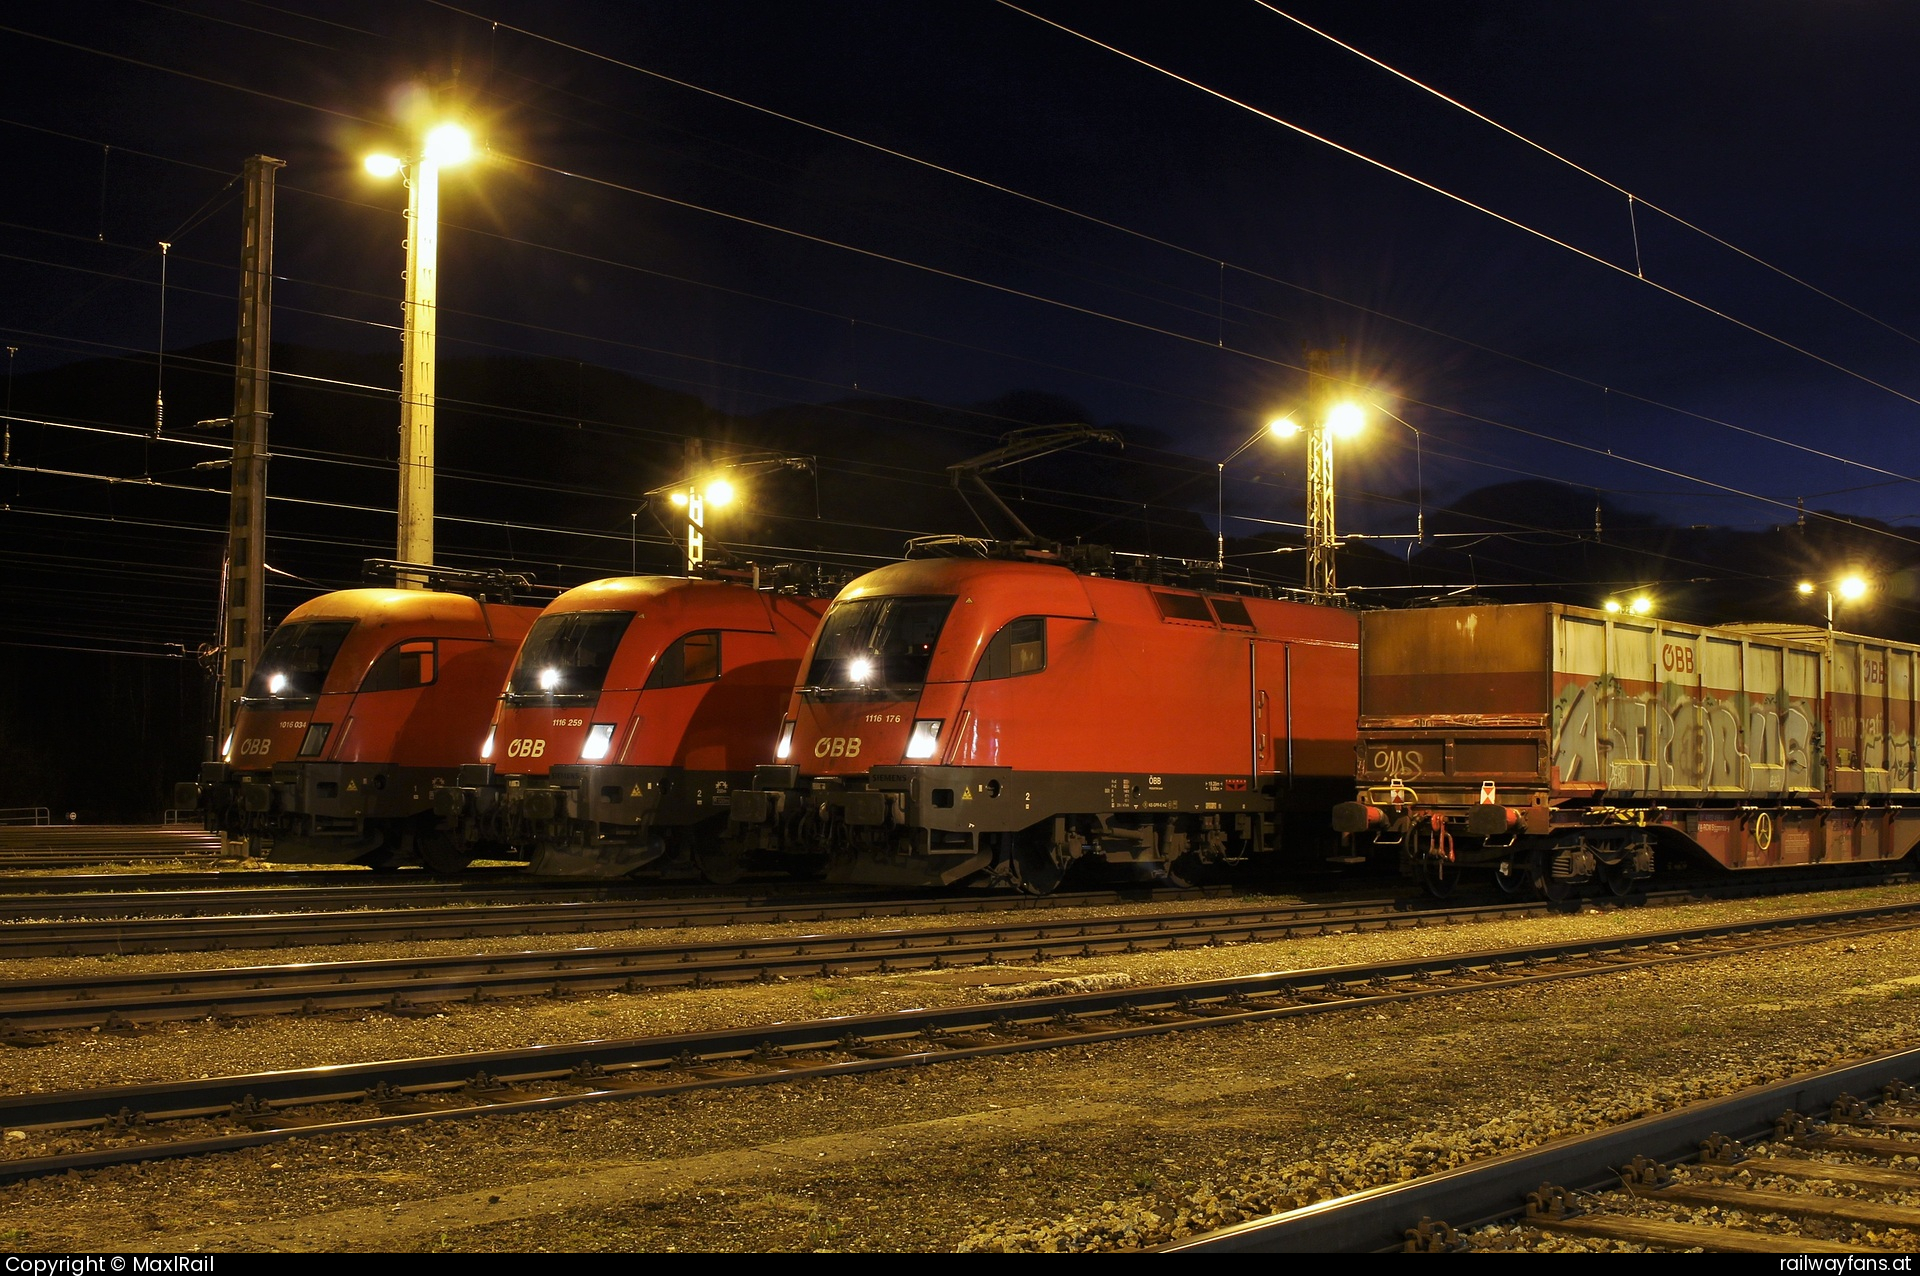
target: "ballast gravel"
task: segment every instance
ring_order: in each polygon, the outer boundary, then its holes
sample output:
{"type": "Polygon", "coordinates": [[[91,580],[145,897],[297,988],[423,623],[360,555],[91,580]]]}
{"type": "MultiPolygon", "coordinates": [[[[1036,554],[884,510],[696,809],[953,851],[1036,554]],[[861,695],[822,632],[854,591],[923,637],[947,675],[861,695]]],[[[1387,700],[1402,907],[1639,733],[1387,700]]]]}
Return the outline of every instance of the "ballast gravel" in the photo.
{"type": "MultiPolygon", "coordinates": [[[[1402,1179],[1913,1042],[1920,1025],[1920,931],[1903,931],[1543,985],[831,1080],[585,1105],[553,1112],[300,1139],[222,1156],[117,1167],[0,1187],[0,1230],[10,1249],[205,1251],[1047,1251],[1133,1249],[1374,1184],[1402,1179]]],[[[231,1028],[198,1023],[131,1038],[65,1033],[54,1046],[0,1053],[0,1087],[13,1092],[865,1012],[984,999],[982,988],[891,974],[727,989],[499,1003],[428,1019],[271,1019],[231,1028]]],[[[1047,963],[1029,982],[1121,975],[1141,983],[1476,949],[1918,898],[1915,887],[1047,963]]],[[[9,1137],[0,1156],[44,1152],[43,1136],[9,1137]]]]}

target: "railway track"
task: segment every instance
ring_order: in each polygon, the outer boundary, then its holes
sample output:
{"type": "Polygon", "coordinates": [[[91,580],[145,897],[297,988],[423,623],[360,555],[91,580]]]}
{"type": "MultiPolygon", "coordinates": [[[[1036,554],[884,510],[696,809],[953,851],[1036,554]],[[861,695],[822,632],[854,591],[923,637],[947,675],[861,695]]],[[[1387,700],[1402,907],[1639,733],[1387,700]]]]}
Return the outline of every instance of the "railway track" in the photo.
{"type": "Polygon", "coordinates": [[[983,1056],[1104,1043],[1163,1033],[1315,1014],[1775,949],[1859,934],[1920,926],[1920,905],[1902,905],[1676,930],[1619,941],[1538,945],[1486,953],[1076,993],[1030,999],[620,1040],[608,1040],[0,1098],[0,1124],[25,1136],[7,1140],[0,1178],[26,1177],[131,1161],[244,1147],[300,1136],[724,1087],[782,1083],[983,1056]],[[49,1154],[47,1141],[79,1135],[93,1146],[49,1154]]]}
{"type": "Polygon", "coordinates": [[[1425,1177],[1326,1201],[1161,1247],[1163,1253],[1425,1252],[1525,1248],[1529,1236],[1572,1236],[1656,1248],[1728,1253],[1855,1254],[1912,1248],[1871,1234],[1893,1229],[1920,1237],[1920,1207],[1873,1198],[1920,1192],[1920,1173],[1889,1164],[1920,1157],[1920,1139],[1898,1137],[1920,1132],[1919,1049],[1846,1065],[1425,1177]],[[1875,1103],[1851,1097],[1878,1091],[1875,1103]]]}
{"type": "Polygon", "coordinates": [[[132,826],[84,826],[38,825],[0,828],[0,869],[81,867],[100,864],[151,860],[212,862],[220,857],[224,849],[221,837],[194,826],[170,825],[132,826]]]}
{"type": "MultiPolygon", "coordinates": [[[[885,916],[946,915],[1060,910],[1141,902],[1215,899],[1229,892],[1212,889],[1079,892],[1037,898],[981,894],[899,897],[855,893],[717,897],[451,905],[195,916],[138,916],[102,919],[88,917],[0,923],[0,958],[49,957],[280,948],[377,942],[396,942],[752,924],[806,923],[885,916]]],[[[1419,901],[1403,897],[1357,904],[1298,905],[1302,920],[1348,919],[1357,912],[1384,915],[1417,907],[1419,901]]],[[[1496,905],[1498,912],[1526,911],[1529,905],[1496,905]]]]}
{"type": "MultiPolygon", "coordinates": [[[[380,1008],[414,1014],[453,1001],[480,1002],[504,997],[609,991],[927,970],[1290,939],[1345,929],[1396,929],[1488,919],[1480,908],[1408,914],[1389,900],[1356,905],[1234,905],[1121,918],[1045,920],[793,937],[544,950],[118,974],[90,971],[80,975],[0,981],[0,1039],[19,1043],[23,1032],[98,1026],[125,1029],[168,1020],[380,1008]]],[[[1527,915],[1522,905],[1501,905],[1492,916],[1527,915]]]]}
{"type": "MultiPolygon", "coordinates": [[[[404,887],[426,883],[448,884],[470,882],[484,885],[510,881],[559,883],[557,879],[535,877],[518,868],[468,870],[455,877],[441,877],[421,868],[379,873],[358,869],[212,869],[145,873],[74,873],[0,877],[7,898],[151,892],[254,891],[312,887],[380,889],[383,885],[404,887]]],[[[569,878],[578,885],[594,884],[569,878]]]]}
{"type": "Polygon", "coordinates": [[[177,890],[95,891],[82,894],[0,893],[0,925],[27,920],[104,920],[121,918],[255,916],[353,910],[439,909],[457,905],[500,906],[597,901],[635,901],[673,907],[771,903],[778,899],[845,903],[896,898],[876,889],[815,889],[793,892],[725,890],[710,886],[674,890],[655,883],[569,879],[426,879],[413,882],[219,888],[177,890]]]}
{"type": "MultiPolygon", "coordinates": [[[[62,896],[0,895],[0,959],[236,950],[713,926],[818,922],[871,917],[1019,912],[1224,898],[1235,894],[1231,887],[1129,887],[1031,896],[977,891],[900,897],[862,891],[780,888],[750,895],[714,896],[708,886],[662,896],[658,883],[470,883],[457,880],[411,885],[197,891],[90,894],[75,900],[62,896]]],[[[1603,907],[1661,906],[1715,899],[1908,883],[1914,874],[1903,872],[1807,882],[1803,875],[1755,876],[1632,895],[1553,903],[1490,894],[1466,909],[1474,916],[1492,917],[1603,907]]],[[[1327,903],[1298,905],[1300,919],[1361,926],[1384,925],[1400,914],[1460,915],[1463,907],[1414,893],[1369,899],[1337,897],[1327,903]]]]}

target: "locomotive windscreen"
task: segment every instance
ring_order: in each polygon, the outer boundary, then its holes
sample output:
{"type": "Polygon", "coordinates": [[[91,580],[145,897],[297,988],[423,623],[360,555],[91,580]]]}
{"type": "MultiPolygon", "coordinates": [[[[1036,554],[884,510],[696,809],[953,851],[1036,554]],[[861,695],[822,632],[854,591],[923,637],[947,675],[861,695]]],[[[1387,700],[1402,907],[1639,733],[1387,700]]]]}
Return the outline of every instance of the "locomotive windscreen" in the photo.
{"type": "Polygon", "coordinates": [[[582,612],[545,615],[533,624],[517,658],[504,700],[510,706],[532,703],[583,703],[597,698],[619,644],[635,613],[628,611],[582,612]]]}
{"type": "Polygon", "coordinates": [[[263,651],[259,664],[245,691],[244,700],[312,700],[318,697],[339,649],[355,621],[345,620],[299,622],[281,625],[272,635],[263,651]]]}
{"type": "Polygon", "coordinates": [[[834,605],[823,622],[804,686],[809,691],[915,688],[924,684],[938,638],[956,598],[950,596],[910,596],[863,599],[834,605]]]}

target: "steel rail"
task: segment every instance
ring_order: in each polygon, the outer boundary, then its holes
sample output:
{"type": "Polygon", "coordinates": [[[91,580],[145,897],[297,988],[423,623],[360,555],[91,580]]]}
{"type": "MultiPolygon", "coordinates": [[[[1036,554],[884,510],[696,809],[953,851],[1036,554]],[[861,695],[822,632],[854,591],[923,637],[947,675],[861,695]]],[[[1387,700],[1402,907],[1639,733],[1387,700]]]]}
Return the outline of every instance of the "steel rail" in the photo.
{"type": "Polygon", "coordinates": [[[1717,1133],[1741,1140],[1769,1134],[1782,1114],[1827,1110],[1842,1095],[1878,1089],[1883,1083],[1920,1078],[1920,1050],[1907,1050],[1744,1090],[1738,1093],[1403,1182],[1370,1189],[1157,1247],[1164,1253],[1317,1253],[1402,1251],[1423,1220],[1457,1220],[1458,1232],[1520,1214],[1527,1194],[1548,1183],[1583,1191],[1620,1185],[1619,1168],[1639,1155],[1670,1164],[1698,1159],[1702,1142],[1717,1133]]]}
{"type": "MultiPolygon", "coordinates": [[[[280,1072],[0,1097],[0,1126],[27,1131],[90,1129],[135,1141],[60,1155],[0,1157],[0,1180],[118,1163],[239,1148],[293,1137],[704,1089],[775,1083],[960,1059],[1119,1041],[1199,1027],[1246,1023],[1608,973],[1816,942],[1850,932],[1813,924],[1822,914],[1664,933],[1671,943],[1643,935],[1600,943],[1543,945],[1480,954],[1283,972],[873,1015],[289,1070],[280,1072]],[[179,1140],[155,1140],[149,1127],[162,1122],[188,1122],[179,1140]],[[287,1111],[319,1104],[353,1109],[332,1119],[287,1111]],[[1736,948],[1711,946],[1737,932],[1753,941],[1736,948]]],[[[1907,918],[1854,917],[1890,929],[1920,925],[1920,906],[1907,906],[1907,918]]]]}

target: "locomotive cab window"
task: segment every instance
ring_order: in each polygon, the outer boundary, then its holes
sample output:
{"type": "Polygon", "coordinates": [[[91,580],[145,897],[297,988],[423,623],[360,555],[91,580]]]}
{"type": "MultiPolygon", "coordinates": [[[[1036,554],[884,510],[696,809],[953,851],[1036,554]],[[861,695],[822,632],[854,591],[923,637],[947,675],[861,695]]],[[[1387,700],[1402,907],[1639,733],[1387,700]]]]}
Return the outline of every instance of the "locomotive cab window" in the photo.
{"type": "Polygon", "coordinates": [[[660,655],[645,684],[646,690],[712,681],[721,675],[721,636],[718,631],[699,631],[684,636],[673,643],[660,655]]]}
{"type": "Polygon", "coordinates": [[[1243,601],[1234,598],[1212,597],[1208,600],[1219,623],[1226,626],[1253,628],[1253,622],[1248,609],[1243,601]]]}
{"type": "Polygon", "coordinates": [[[630,611],[552,613],[537,620],[524,640],[503,700],[510,707],[534,703],[591,703],[597,699],[621,640],[635,615],[630,611]]]}
{"type": "Polygon", "coordinates": [[[1043,671],[1046,666],[1046,623],[1044,617],[1021,617],[1005,624],[989,642],[974,675],[974,681],[1003,679],[1043,671]]]}
{"type": "Polygon", "coordinates": [[[1197,594],[1171,592],[1155,590],[1152,595],[1164,620],[1197,622],[1207,624],[1214,624],[1214,614],[1209,610],[1206,600],[1197,594]]]}
{"type": "Polygon", "coordinates": [[[835,604],[823,620],[802,691],[817,695],[845,691],[854,694],[875,694],[923,686],[943,627],[956,599],[951,596],[901,596],[868,598],[835,604]]]}
{"type": "Polygon", "coordinates": [[[437,678],[437,643],[433,640],[411,640],[396,644],[380,656],[369,669],[359,689],[363,692],[371,692],[410,689],[432,684],[437,678]]]}
{"type": "Polygon", "coordinates": [[[259,664],[247,687],[243,698],[250,701],[269,700],[288,701],[317,699],[342,644],[355,622],[347,621],[312,621],[281,625],[273,634],[262,653],[259,664]]]}

